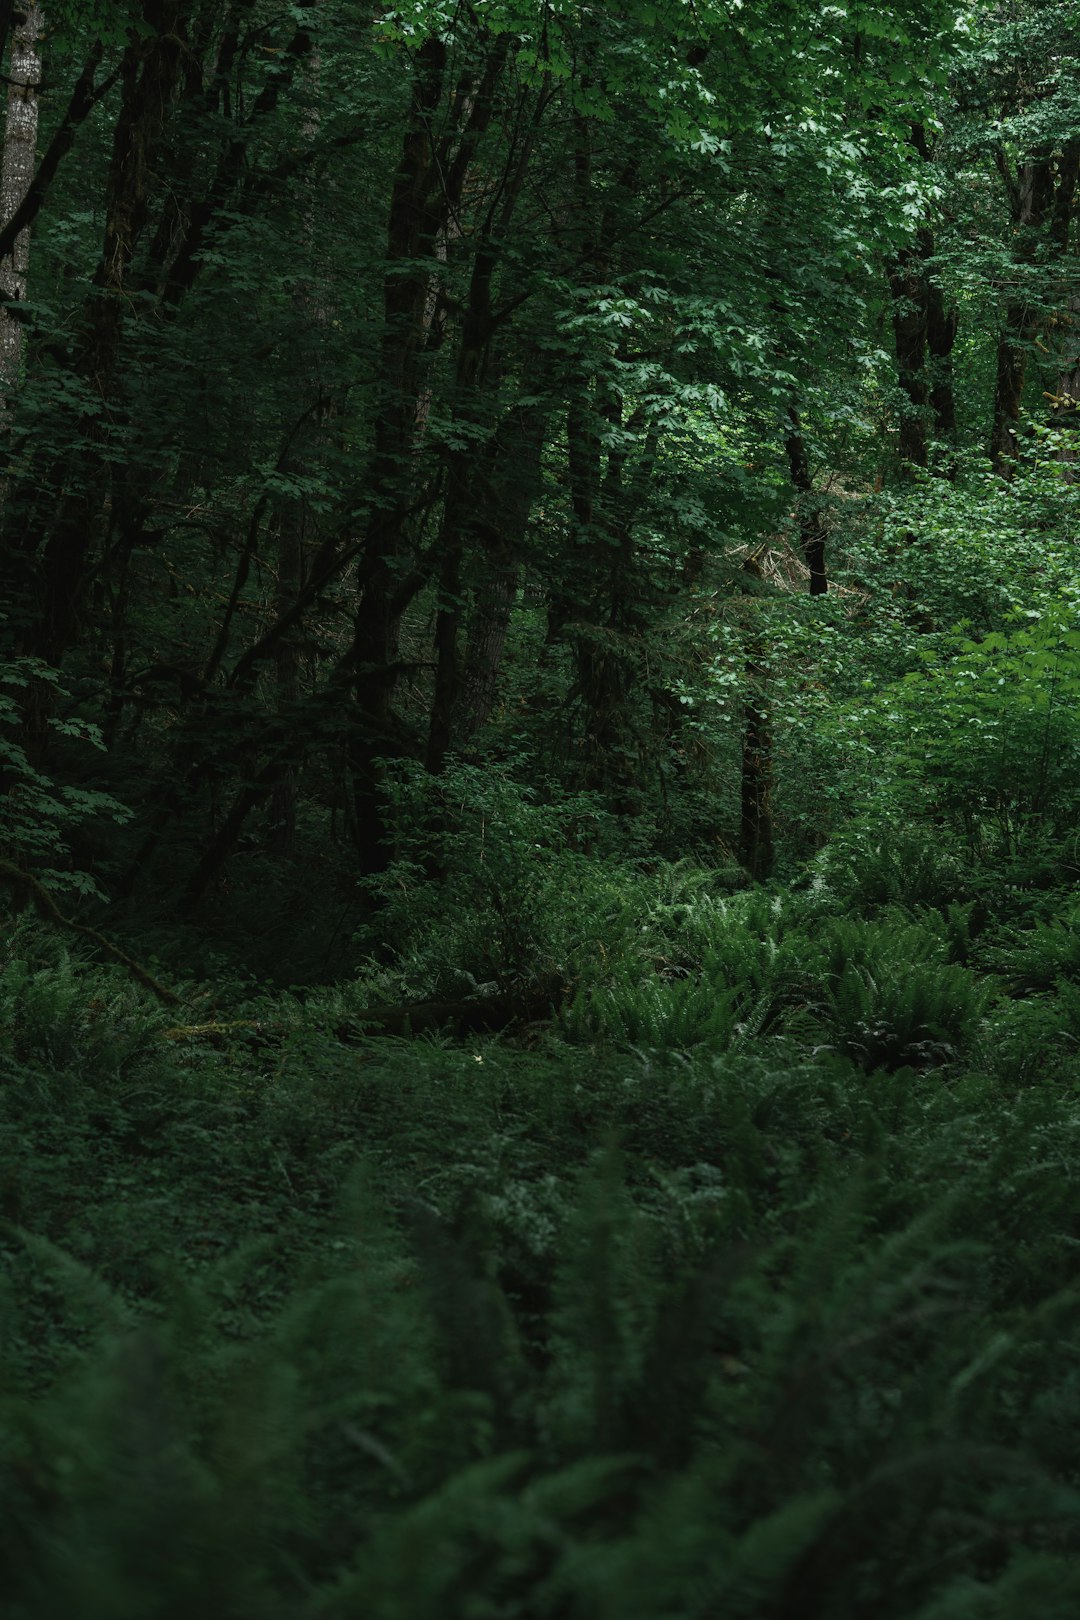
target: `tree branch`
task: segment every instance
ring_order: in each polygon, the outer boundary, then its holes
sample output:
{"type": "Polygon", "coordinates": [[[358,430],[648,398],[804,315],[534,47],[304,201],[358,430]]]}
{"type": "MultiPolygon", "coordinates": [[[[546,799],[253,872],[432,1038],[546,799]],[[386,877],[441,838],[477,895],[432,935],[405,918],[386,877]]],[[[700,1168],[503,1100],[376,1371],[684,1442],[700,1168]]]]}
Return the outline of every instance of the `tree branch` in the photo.
{"type": "Polygon", "coordinates": [[[184,1005],[183,998],[160,982],[146,969],[96,930],[76,922],[61,911],[50,894],[35,877],[5,859],[0,858],[0,878],[13,888],[23,890],[45,918],[58,926],[89,940],[108,955],[123,965],[137,980],[164,1004],[171,1006],[184,1005]]]}
{"type": "MultiPolygon", "coordinates": [[[[118,80],[120,72],[119,66],[95,89],[94,75],[103,55],[103,45],[98,41],[93,47],[73,90],[65,116],[41,162],[24,198],[9,221],[0,230],[0,260],[9,257],[20,234],[33,223],[41,209],[61,162],[73,144],[77,130],[100,100],[104,97],[118,80]]],[[[0,30],[4,24],[0,14],[0,30]]]]}

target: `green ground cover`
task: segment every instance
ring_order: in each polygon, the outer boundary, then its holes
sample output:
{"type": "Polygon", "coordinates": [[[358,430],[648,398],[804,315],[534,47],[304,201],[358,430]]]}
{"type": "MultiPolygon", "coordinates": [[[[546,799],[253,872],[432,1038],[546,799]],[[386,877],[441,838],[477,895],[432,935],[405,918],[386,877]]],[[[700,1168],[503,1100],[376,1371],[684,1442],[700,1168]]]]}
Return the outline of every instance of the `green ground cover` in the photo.
{"type": "MultiPolygon", "coordinates": [[[[1066,892],[998,883],[996,915],[975,868],[954,868],[954,897],[938,906],[861,899],[835,854],[793,888],[732,893],[721,876],[687,864],[605,877],[607,953],[548,902],[571,990],[552,1018],[493,1037],[391,1039],[363,1032],[362,1011],[393,973],[300,995],[235,989],[214,1007],[206,985],[186,985],[183,1010],[161,1008],[123,972],[74,957],[26,921],[5,956],[0,1143],[4,1296],[0,1563],[11,1616],[414,1616],[970,1616],[1073,1615],[1080,1593],[1078,1194],[1080,987],[1066,892]]],[[[881,872],[932,865],[881,848],[881,872]]]]}

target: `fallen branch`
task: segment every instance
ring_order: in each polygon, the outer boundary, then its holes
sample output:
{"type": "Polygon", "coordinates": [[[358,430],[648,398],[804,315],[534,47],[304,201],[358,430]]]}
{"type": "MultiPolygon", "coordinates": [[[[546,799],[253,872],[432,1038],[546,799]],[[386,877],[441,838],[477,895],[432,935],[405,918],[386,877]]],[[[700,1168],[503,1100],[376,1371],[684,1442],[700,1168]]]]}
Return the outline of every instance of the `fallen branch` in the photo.
{"type": "Polygon", "coordinates": [[[185,1004],[183,998],[160,982],[144,967],[95,929],[76,922],[60,910],[53,898],[37,879],[5,859],[0,858],[0,877],[12,887],[25,893],[45,919],[64,929],[89,940],[98,948],[125,967],[133,977],[163,1003],[170,1006],[181,1006],[185,1004]]]}

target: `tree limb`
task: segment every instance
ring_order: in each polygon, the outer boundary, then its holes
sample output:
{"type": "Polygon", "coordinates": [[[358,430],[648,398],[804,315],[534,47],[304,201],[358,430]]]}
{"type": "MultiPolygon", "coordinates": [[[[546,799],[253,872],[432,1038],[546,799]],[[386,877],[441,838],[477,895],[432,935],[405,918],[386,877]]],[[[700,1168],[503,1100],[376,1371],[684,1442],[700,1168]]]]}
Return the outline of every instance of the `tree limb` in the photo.
{"type": "MultiPolygon", "coordinates": [[[[23,199],[9,221],[0,230],[0,261],[10,255],[21,232],[33,223],[45,202],[47,194],[61,162],[73,144],[77,130],[100,100],[104,97],[118,80],[120,72],[119,66],[98,86],[94,87],[94,75],[103,55],[103,45],[98,41],[92,49],[74,88],[64,119],[53,138],[23,199]]],[[[0,14],[0,30],[4,22],[0,14]]]]}
{"type": "Polygon", "coordinates": [[[45,919],[92,942],[109,956],[123,965],[139,983],[149,990],[165,1005],[180,1006],[185,1004],[182,997],[158,981],[151,973],[95,929],[76,922],[61,911],[53,898],[37,879],[7,860],[0,858],[0,877],[10,886],[25,892],[45,919]]]}

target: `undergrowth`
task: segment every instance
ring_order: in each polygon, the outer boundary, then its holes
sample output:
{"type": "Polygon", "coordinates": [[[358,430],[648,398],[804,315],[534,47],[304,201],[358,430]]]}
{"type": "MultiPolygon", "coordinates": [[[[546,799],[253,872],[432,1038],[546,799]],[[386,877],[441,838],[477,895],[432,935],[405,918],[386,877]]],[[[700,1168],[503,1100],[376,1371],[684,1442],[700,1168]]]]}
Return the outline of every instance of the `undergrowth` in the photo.
{"type": "MultiPolygon", "coordinates": [[[[387,992],[430,994],[435,960],[403,926],[400,955],[348,984],[294,995],[254,990],[220,1008],[196,985],[182,1014],[159,1007],[125,979],[18,922],[0,966],[0,1594],[13,1620],[209,1615],[399,1620],[499,1617],[895,1616],[899,1620],[1070,1620],[1080,1602],[1080,1369],[1076,1165],[1080,1160],[1080,1002],[1068,911],[1024,910],[1006,884],[996,911],[967,868],[881,856],[881,881],[846,882],[836,853],[799,889],[734,893],[724,877],[686,864],[581,875],[604,902],[597,919],[550,873],[536,885],[528,925],[571,988],[550,1025],[464,1043],[358,1035],[364,1005],[387,992]]],[[[442,983],[476,981],[477,958],[454,957],[443,934],[442,983]]],[[[494,957],[486,968],[506,983],[523,963],[494,957]]]]}

